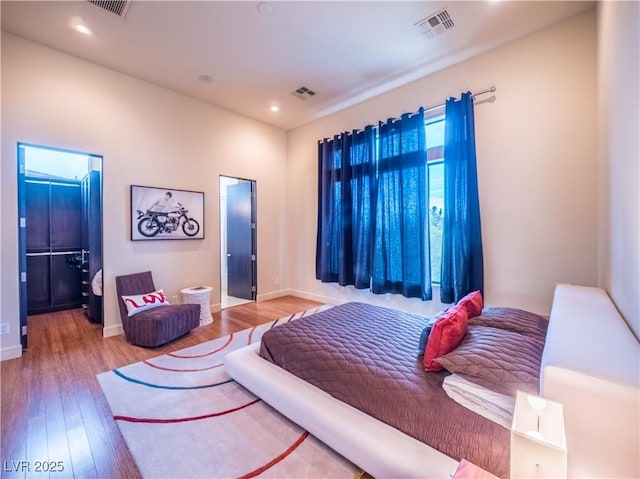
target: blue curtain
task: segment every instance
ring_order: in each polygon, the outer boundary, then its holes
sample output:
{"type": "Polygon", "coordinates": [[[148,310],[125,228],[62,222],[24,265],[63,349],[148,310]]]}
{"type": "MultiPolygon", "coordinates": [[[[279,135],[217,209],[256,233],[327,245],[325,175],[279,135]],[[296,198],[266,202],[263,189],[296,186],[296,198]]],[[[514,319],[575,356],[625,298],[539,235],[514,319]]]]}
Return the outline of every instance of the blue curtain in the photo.
{"type": "Polygon", "coordinates": [[[432,298],[429,258],[429,240],[427,214],[428,202],[424,112],[421,108],[418,113],[411,115],[405,114],[398,120],[391,120],[379,124],[378,174],[374,188],[374,238],[371,291],[375,293],[397,293],[407,297],[417,297],[427,301],[432,298]]]}
{"type": "Polygon", "coordinates": [[[483,256],[475,144],[473,96],[469,93],[464,93],[460,100],[448,99],[445,106],[444,187],[444,215],[441,283],[441,302],[446,303],[456,302],[469,292],[477,290],[483,292],[483,256]]]}
{"type": "Polygon", "coordinates": [[[324,282],[336,282],[343,286],[353,285],[357,288],[370,288],[372,230],[371,207],[372,189],[375,172],[375,129],[368,125],[363,131],[356,131],[335,136],[331,139],[320,142],[318,146],[318,220],[316,258],[316,278],[324,282]]]}

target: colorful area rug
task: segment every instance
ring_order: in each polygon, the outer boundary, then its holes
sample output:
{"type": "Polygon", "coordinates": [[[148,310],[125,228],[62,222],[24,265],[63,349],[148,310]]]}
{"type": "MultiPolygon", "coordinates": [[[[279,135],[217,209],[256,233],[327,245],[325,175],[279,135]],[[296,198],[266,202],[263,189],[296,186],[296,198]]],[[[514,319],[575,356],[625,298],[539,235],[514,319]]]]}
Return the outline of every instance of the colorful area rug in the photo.
{"type": "Polygon", "coordinates": [[[356,467],[287,419],[233,380],[224,372],[223,359],[226,353],[259,340],[264,332],[279,324],[300,318],[329,307],[322,306],[214,340],[101,374],[97,376],[118,425],[143,477],[148,478],[313,478],[354,478],[363,475],[356,467]]]}

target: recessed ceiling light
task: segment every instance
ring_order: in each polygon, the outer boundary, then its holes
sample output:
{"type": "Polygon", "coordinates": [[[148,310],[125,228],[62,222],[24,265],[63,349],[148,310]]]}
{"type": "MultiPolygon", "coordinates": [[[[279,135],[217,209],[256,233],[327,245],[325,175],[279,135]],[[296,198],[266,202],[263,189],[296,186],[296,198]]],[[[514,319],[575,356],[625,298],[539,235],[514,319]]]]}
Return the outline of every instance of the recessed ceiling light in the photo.
{"type": "Polygon", "coordinates": [[[87,27],[83,19],[78,16],[74,16],[69,21],[68,25],[76,31],[85,35],[92,35],[92,31],[87,27]]]}
{"type": "Polygon", "coordinates": [[[85,35],[91,35],[92,33],[92,31],[86,26],[82,24],[76,24],[74,27],[76,31],[77,31],[85,35]]]}
{"type": "Polygon", "coordinates": [[[270,107],[270,110],[273,112],[277,112],[281,109],[276,105],[274,105],[270,107]]]}

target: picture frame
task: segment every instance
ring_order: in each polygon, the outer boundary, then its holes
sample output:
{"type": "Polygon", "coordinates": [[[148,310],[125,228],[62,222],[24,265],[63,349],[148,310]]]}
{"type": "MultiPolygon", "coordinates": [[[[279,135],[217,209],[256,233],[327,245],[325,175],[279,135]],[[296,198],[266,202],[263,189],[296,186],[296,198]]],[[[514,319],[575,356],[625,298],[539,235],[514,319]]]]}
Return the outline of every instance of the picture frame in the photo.
{"type": "Polygon", "coordinates": [[[130,223],[131,241],[204,239],[204,193],[200,192],[170,188],[131,185],[130,194],[131,205],[130,223]]]}

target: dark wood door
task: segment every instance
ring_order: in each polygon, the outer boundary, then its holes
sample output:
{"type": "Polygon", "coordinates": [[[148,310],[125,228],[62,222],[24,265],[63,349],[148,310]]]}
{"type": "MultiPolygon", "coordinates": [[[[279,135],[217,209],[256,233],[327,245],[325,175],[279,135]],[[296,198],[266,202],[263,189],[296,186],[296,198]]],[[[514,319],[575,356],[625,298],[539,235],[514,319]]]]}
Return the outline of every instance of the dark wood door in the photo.
{"type": "Polygon", "coordinates": [[[253,250],[252,239],[253,235],[252,218],[252,184],[249,180],[236,184],[227,186],[227,276],[228,280],[227,293],[231,296],[251,300],[255,300],[255,294],[253,278],[253,250]]]}
{"type": "MultiPolygon", "coordinates": [[[[83,216],[82,221],[82,253],[83,260],[82,269],[83,301],[82,306],[89,320],[96,323],[102,323],[102,296],[95,294],[92,285],[97,273],[102,269],[102,222],[101,191],[102,187],[101,168],[90,170],[82,183],[83,216]]],[[[92,157],[91,161],[100,162],[102,158],[92,157]]]]}
{"type": "Polygon", "coordinates": [[[49,183],[44,181],[30,181],[25,183],[26,219],[26,247],[29,252],[48,252],[50,249],[50,193],[49,183]]]}
{"type": "Polygon", "coordinates": [[[67,184],[51,182],[50,189],[51,206],[50,209],[51,221],[50,242],[52,251],[79,251],[82,247],[82,207],[81,187],[80,183],[67,184]]]}
{"type": "Polygon", "coordinates": [[[28,314],[33,314],[77,307],[82,303],[82,295],[81,272],[79,267],[82,245],[81,225],[82,221],[82,207],[80,183],[71,181],[55,181],[38,178],[26,178],[24,187],[25,197],[26,239],[26,305],[28,314]]]}
{"type": "Polygon", "coordinates": [[[50,261],[51,257],[49,253],[39,254],[33,253],[29,253],[26,258],[26,262],[27,280],[26,284],[27,290],[27,309],[29,314],[33,314],[43,311],[48,311],[51,307],[51,263],[50,261]]]}

